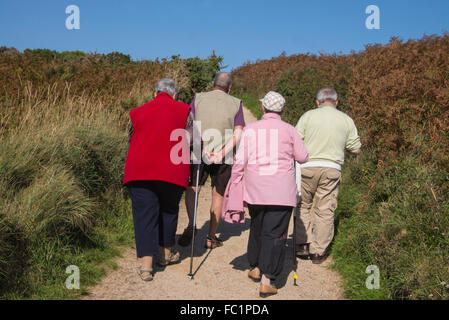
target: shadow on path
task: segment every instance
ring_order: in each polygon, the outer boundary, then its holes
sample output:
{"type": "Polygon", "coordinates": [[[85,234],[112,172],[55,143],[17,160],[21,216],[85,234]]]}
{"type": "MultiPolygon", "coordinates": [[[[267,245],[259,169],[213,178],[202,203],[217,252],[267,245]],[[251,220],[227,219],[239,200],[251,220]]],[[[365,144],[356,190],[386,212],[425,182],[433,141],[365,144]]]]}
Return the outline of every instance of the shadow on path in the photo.
{"type": "MultiPolygon", "coordinates": [[[[285,286],[288,280],[289,276],[293,270],[294,266],[293,253],[293,241],[291,238],[287,240],[286,246],[286,250],[283,269],[281,273],[275,282],[276,287],[279,289],[285,286]]],[[[249,270],[250,268],[249,261],[248,263],[247,253],[244,254],[233,259],[230,263],[233,267],[235,269],[242,271],[249,270]]],[[[294,278],[291,278],[292,283],[294,278]]]]}
{"type": "MultiPolygon", "coordinates": [[[[206,239],[209,232],[209,228],[210,222],[207,220],[199,230],[195,237],[194,242],[194,248],[193,255],[194,259],[200,257],[204,256],[201,262],[193,273],[194,277],[198,271],[205,262],[209,256],[212,250],[205,247],[206,239]]],[[[224,241],[224,245],[220,250],[226,250],[226,241],[232,237],[236,237],[241,236],[243,232],[249,229],[250,225],[250,219],[246,219],[243,224],[232,224],[221,221],[216,232],[220,234],[219,238],[224,241]]],[[[180,262],[186,259],[190,259],[191,255],[191,244],[185,247],[182,247],[177,244],[177,242],[180,235],[179,233],[176,238],[176,243],[175,248],[179,251],[180,255],[180,262]]],[[[248,244],[242,240],[242,246],[246,246],[248,244]]],[[[162,269],[159,266],[158,270],[162,269]]]]}
{"type": "Polygon", "coordinates": [[[192,274],[189,273],[189,276],[191,276],[193,280],[194,277],[197,273],[201,267],[207,259],[211,253],[212,251],[212,249],[209,249],[208,252],[203,259],[196,269],[197,270],[192,270],[192,274]]]}

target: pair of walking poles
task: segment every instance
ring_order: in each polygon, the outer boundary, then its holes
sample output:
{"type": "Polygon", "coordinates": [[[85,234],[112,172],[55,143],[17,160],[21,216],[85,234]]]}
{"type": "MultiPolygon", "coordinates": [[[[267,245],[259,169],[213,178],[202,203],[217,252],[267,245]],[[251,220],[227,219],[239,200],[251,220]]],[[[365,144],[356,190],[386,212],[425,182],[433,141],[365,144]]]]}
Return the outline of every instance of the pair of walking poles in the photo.
{"type": "MultiPolygon", "coordinates": [[[[190,271],[188,275],[192,281],[194,278],[193,269],[193,265],[194,245],[195,241],[196,219],[197,215],[198,193],[199,182],[200,168],[200,162],[197,166],[196,183],[195,194],[194,211],[193,230],[191,247],[190,266],[190,271]]],[[[296,230],[297,208],[297,204],[294,209],[293,222],[293,261],[294,259],[293,266],[293,270],[294,286],[297,286],[297,272],[296,274],[297,269],[296,246],[296,230]]],[[[296,162],[294,162],[295,174],[295,182],[296,180],[296,162]]]]}

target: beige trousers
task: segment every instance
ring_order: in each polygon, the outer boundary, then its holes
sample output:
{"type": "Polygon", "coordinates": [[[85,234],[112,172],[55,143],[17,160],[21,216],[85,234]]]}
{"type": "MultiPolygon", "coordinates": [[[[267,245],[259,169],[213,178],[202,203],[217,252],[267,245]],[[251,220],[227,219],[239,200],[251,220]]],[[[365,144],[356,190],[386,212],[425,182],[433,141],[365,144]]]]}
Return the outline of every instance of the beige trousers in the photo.
{"type": "Polygon", "coordinates": [[[337,207],[338,188],[341,180],[341,172],[335,168],[315,167],[301,168],[301,175],[302,181],[301,185],[302,199],[298,212],[299,212],[296,225],[297,244],[310,243],[309,252],[313,254],[323,255],[334,237],[334,213],[337,207]]]}

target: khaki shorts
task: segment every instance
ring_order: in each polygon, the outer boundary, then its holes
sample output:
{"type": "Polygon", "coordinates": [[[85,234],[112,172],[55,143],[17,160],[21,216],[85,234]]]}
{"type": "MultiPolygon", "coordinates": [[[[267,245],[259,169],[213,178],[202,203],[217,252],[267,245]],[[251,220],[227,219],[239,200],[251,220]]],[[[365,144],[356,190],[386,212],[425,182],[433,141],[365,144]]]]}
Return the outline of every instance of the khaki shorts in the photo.
{"type": "MultiPolygon", "coordinates": [[[[211,177],[211,184],[212,188],[215,187],[217,192],[223,197],[232,172],[232,166],[227,164],[212,164],[208,165],[201,162],[200,169],[199,182],[199,186],[203,186],[206,182],[209,176],[211,177]]],[[[194,165],[190,165],[190,171],[189,186],[196,186],[197,166],[195,163],[194,165]]]]}

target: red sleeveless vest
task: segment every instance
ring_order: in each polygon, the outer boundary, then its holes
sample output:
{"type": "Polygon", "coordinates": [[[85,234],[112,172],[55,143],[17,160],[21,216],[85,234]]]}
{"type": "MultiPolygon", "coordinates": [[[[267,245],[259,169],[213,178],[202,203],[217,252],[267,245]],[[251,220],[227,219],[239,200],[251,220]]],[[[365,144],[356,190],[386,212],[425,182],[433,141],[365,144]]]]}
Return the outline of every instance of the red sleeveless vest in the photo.
{"type": "Polygon", "coordinates": [[[188,184],[188,180],[190,172],[189,165],[190,155],[188,146],[183,150],[187,150],[186,154],[177,153],[182,157],[183,161],[179,164],[175,164],[170,157],[173,147],[180,143],[182,138],[186,142],[184,133],[179,137],[177,141],[171,141],[170,137],[173,131],[177,129],[184,129],[189,111],[190,107],[184,103],[175,101],[168,93],[159,93],[155,99],[141,106],[130,111],[130,117],[132,122],[133,130],[125,165],[124,178],[123,184],[133,181],[152,180],[163,181],[182,186],[186,188],[188,184]]]}

